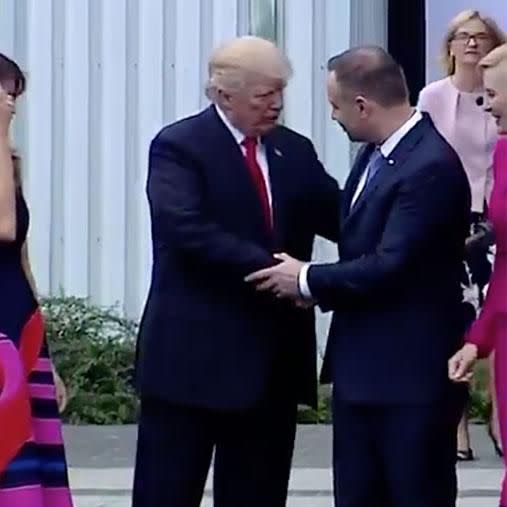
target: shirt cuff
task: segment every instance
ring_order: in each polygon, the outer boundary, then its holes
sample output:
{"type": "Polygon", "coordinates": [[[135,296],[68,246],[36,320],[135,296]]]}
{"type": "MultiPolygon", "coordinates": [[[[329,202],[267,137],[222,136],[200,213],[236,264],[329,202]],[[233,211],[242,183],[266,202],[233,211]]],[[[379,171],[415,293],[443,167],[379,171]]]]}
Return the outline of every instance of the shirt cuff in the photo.
{"type": "Polygon", "coordinates": [[[309,300],[313,299],[313,297],[308,284],[308,271],[311,265],[309,264],[304,264],[299,273],[298,278],[298,288],[300,293],[303,298],[309,300]]]}

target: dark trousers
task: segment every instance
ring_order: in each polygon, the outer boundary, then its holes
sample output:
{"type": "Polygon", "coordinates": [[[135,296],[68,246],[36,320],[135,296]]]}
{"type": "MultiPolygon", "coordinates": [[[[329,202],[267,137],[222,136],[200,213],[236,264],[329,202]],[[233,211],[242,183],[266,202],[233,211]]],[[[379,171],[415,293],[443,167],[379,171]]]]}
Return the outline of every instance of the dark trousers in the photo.
{"type": "Polygon", "coordinates": [[[133,507],[200,507],[207,476],[214,452],[214,473],[213,482],[215,507],[285,507],[295,436],[297,403],[287,401],[281,394],[252,410],[241,412],[222,412],[174,405],[154,399],[142,399],[139,429],[133,497],[133,507]]]}
{"type": "Polygon", "coordinates": [[[371,405],[353,404],[334,399],[334,471],[335,505],[341,507],[455,507],[457,491],[456,464],[456,430],[466,399],[466,391],[460,389],[456,396],[444,402],[424,405],[371,405]]]}

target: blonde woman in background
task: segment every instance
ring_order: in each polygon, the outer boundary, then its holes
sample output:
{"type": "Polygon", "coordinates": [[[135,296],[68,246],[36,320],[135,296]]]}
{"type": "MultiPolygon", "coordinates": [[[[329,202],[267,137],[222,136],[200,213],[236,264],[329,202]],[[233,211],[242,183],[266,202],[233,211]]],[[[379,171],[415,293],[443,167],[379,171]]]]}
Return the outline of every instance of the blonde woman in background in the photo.
{"type": "MultiPolygon", "coordinates": [[[[429,113],[437,128],[458,153],[468,176],[472,193],[472,226],[467,248],[463,283],[465,312],[466,316],[464,324],[465,329],[472,323],[481,307],[491,272],[491,263],[488,256],[492,240],[488,241],[487,205],[492,190],[492,157],[497,137],[497,128],[493,118],[484,111],[484,90],[478,63],[487,53],[507,40],[495,21],[475,10],[468,10],[460,13],[451,21],[443,44],[442,59],[447,76],[426,86],[420,93],[419,109],[429,113]]],[[[465,461],[474,459],[468,428],[468,418],[465,412],[458,429],[458,460],[465,461]]],[[[499,444],[496,399],[493,380],[490,380],[492,407],[488,431],[498,455],[503,455],[499,444]]]]}

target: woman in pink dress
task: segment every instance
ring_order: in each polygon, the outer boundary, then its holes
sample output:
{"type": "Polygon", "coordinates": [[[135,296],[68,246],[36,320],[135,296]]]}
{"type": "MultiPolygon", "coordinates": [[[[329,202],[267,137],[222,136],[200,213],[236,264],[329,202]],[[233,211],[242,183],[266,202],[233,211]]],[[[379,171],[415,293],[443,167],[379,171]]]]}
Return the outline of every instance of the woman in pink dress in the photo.
{"type": "MultiPolygon", "coordinates": [[[[498,136],[495,120],[481,108],[485,95],[481,73],[477,68],[479,61],[495,48],[507,42],[507,38],[493,19],[483,15],[478,10],[466,10],[458,14],[451,20],[443,41],[441,58],[447,77],[428,84],[420,93],[418,105],[419,109],[428,113],[439,131],[459,155],[469,181],[472,195],[471,208],[472,213],[470,232],[465,253],[462,278],[464,322],[466,330],[476,318],[484,301],[483,296],[492,271],[490,236],[487,215],[493,180],[492,163],[493,153],[498,136]]],[[[470,461],[474,459],[469,431],[467,406],[458,427],[457,438],[457,460],[470,461]]],[[[493,363],[490,359],[490,386],[491,410],[488,431],[498,455],[503,454],[499,445],[499,434],[494,387],[493,363]]]]}
{"type": "MultiPolygon", "coordinates": [[[[486,299],[481,314],[471,327],[466,337],[466,344],[449,360],[449,375],[452,380],[461,382],[470,380],[474,363],[479,358],[487,357],[495,349],[495,380],[497,393],[499,422],[503,449],[507,449],[507,135],[507,43],[490,52],[479,64],[484,71],[484,82],[489,110],[495,119],[501,136],[496,146],[493,163],[494,177],[494,184],[490,203],[489,216],[494,228],[497,248],[495,263],[486,299]]],[[[507,507],[507,480],[504,478],[500,506],[507,507]]]]}

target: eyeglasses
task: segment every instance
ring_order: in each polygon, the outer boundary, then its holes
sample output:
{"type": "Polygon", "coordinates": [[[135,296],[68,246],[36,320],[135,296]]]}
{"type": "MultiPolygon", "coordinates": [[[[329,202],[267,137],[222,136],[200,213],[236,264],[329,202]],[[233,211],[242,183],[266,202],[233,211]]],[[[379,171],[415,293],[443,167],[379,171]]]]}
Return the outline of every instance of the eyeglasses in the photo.
{"type": "Polygon", "coordinates": [[[459,32],[454,35],[453,40],[462,43],[469,44],[473,38],[476,43],[483,43],[491,41],[491,36],[487,33],[482,32],[482,33],[471,34],[466,32],[459,32]]]}

